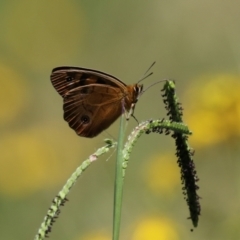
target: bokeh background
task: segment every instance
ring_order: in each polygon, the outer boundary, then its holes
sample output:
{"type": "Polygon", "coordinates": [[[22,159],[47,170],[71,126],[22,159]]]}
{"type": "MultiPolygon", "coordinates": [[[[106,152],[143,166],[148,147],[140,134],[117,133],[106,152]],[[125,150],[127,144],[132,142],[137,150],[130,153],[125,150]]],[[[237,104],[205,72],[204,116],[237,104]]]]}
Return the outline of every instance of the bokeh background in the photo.
{"type": "MultiPolygon", "coordinates": [[[[177,166],[173,139],[168,136],[151,134],[142,137],[134,148],[125,181],[121,233],[121,239],[128,240],[196,240],[209,239],[213,240],[240,239],[240,143],[239,139],[240,129],[240,24],[239,1],[212,0],[192,1],[187,0],[177,1],[128,1],[50,0],[34,1],[2,0],[0,6],[0,146],[0,239],[33,239],[53,198],[77,166],[99,147],[103,146],[103,139],[110,136],[117,138],[118,122],[94,139],[79,138],[62,118],[62,99],[53,88],[50,81],[50,74],[53,67],[65,65],[87,67],[110,73],[128,84],[137,82],[154,60],[158,63],[153,67],[154,75],[144,81],[145,87],[164,78],[176,79],[178,97],[184,106],[184,119],[194,134],[189,139],[189,143],[196,151],[194,158],[199,179],[202,213],[198,227],[191,232],[188,208],[183,198],[179,170],[177,166]]],[[[115,157],[114,153],[100,158],[82,175],[68,197],[69,201],[65,206],[50,235],[51,239],[94,240],[111,240],[115,157]]],[[[141,98],[137,105],[135,114],[139,121],[152,118],[162,118],[167,116],[160,95],[161,83],[148,90],[141,98]]],[[[128,132],[137,125],[133,118],[128,125],[128,132]]]]}

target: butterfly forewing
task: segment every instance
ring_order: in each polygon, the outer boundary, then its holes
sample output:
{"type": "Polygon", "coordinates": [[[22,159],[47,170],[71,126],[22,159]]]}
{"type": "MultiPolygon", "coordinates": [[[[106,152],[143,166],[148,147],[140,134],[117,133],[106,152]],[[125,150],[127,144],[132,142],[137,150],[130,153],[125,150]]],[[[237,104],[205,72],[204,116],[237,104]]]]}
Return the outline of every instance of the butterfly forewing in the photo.
{"type": "Polygon", "coordinates": [[[118,87],[123,89],[126,85],[121,81],[113,76],[106,74],[102,72],[89,69],[72,67],[61,67],[53,69],[51,76],[51,80],[54,87],[58,92],[61,96],[63,96],[69,91],[76,88],[77,87],[79,87],[91,84],[101,84],[110,86],[114,87],[118,87]]]}

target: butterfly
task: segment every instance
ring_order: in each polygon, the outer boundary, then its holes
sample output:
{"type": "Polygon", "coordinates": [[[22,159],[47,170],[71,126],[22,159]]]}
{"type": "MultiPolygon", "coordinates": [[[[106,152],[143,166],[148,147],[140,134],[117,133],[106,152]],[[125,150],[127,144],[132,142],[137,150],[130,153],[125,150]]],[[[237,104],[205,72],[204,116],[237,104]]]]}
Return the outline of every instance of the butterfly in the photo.
{"type": "Polygon", "coordinates": [[[55,89],[63,98],[63,102],[64,118],[72,129],[80,136],[83,137],[92,138],[96,136],[106,129],[125,112],[127,119],[132,115],[137,101],[140,95],[143,91],[143,85],[139,84],[127,85],[116,77],[103,72],[91,69],[76,67],[62,66],[64,67],[58,67],[53,69],[51,75],[51,81],[55,89]]]}

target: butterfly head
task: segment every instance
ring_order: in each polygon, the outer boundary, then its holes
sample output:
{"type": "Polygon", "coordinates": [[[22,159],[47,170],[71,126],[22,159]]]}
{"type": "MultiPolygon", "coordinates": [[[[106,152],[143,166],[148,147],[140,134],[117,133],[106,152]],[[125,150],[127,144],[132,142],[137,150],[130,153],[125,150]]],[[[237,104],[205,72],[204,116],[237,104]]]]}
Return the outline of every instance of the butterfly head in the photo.
{"type": "Polygon", "coordinates": [[[143,92],[143,84],[135,84],[134,87],[134,91],[136,102],[138,101],[139,97],[140,97],[142,92],[143,92]]]}
{"type": "Polygon", "coordinates": [[[143,85],[141,84],[135,84],[131,86],[130,87],[131,91],[128,92],[132,94],[129,97],[128,101],[129,99],[129,105],[127,107],[128,113],[127,120],[131,117],[129,116],[133,116],[135,107],[136,104],[143,91],[143,85]]]}

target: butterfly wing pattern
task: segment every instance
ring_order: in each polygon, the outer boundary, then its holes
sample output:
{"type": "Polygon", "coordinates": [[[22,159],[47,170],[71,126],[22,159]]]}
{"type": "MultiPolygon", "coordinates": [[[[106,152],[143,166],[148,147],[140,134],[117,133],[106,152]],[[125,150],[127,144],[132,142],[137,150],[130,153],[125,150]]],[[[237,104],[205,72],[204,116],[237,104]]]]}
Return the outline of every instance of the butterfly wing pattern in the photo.
{"type": "Polygon", "coordinates": [[[139,95],[143,87],[137,84],[127,86],[126,84],[113,76],[102,72],[90,69],[74,67],[60,67],[52,69],[51,80],[54,87],[63,98],[64,103],[63,107],[64,111],[64,118],[72,129],[74,129],[79,136],[91,138],[96,136],[111,125],[125,110],[128,111],[131,109],[132,105],[136,103],[139,95]]]}

